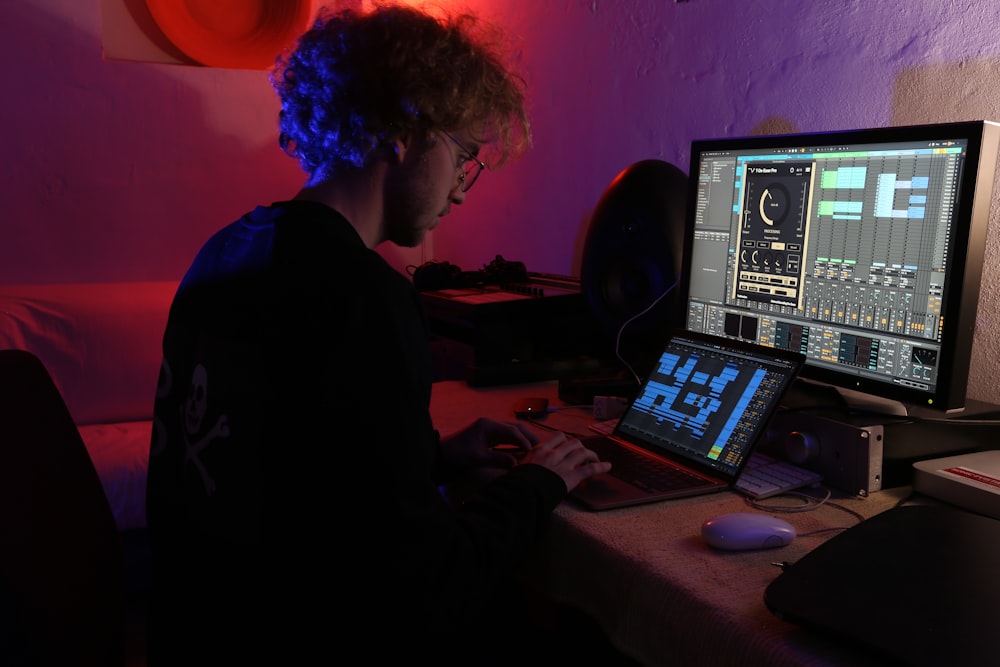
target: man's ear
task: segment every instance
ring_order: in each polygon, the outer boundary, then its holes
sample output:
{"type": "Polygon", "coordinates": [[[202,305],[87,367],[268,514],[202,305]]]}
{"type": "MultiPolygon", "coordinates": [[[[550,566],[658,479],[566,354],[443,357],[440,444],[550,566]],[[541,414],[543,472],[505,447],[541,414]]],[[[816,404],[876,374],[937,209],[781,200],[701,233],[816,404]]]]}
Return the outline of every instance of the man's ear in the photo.
{"type": "Polygon", "coordinates": [[[411,135],[403,135],[395,137],[391,140],[389,145],[391,153],[391,157],[393,157],[397,163],[403,162],[407,152],[410,148],[413,140],[411,135]]]}

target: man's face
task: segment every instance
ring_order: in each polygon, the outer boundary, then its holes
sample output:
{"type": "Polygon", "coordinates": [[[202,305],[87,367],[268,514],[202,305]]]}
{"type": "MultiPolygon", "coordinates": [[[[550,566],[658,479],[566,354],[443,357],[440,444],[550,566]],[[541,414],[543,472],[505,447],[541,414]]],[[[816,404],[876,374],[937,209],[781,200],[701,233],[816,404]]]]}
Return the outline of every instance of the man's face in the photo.
{"type": "MultiPolygon", "coordinates": [[[[449,212],[452,204],[462,204],[466,198],[461,189],[462,165],[470,156],[444,134],[439,133],[425,144],[419,145],[414,141],[409,144],[400,163],[390,173],[388,195],[385,205],[385,239],[403,247],[415,247],[422,242],[427,232],[435,228],[439,223],[441,218],[449,212]]],[[[467,132],[457,132],[452,135],[470,150],[478,150],[478,146],[467,132]]]]}

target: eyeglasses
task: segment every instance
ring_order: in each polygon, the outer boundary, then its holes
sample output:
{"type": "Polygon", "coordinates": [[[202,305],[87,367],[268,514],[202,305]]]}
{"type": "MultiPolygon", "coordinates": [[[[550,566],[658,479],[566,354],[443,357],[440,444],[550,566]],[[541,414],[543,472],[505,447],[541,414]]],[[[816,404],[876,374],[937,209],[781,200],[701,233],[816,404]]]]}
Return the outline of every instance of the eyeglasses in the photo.
{"type": "Polygon", "coordinates": [[[463,170],[459,177],[460,188],[462,192],[467,192],[473,185],[486,165],[476,157],[474,153],[467,148],[457,139],[448,132],[442,131],[442,133],[458,146],[467,155],[461,157],[459,167],[463,170]]]}

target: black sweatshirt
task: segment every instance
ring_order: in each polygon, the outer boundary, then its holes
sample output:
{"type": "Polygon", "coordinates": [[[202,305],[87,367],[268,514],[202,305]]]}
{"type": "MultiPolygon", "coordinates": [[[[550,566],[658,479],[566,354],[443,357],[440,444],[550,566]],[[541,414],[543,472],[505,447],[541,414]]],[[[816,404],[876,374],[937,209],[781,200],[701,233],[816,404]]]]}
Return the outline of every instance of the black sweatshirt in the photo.
{"type": "Polygon", "coordinates": [[[214,235],[202,248],[175,296],[163,341],[164,361],[157,390],[148,480],[147,516],[153,555],[154,588],[149,611],[150,666],[261,659],[272,651],[320,655],[360,647],[373,659],[441,657],[459,634],[490,619],[493,600],[539,537],[550,514],[566,492],[561,478],[540,466],[522,465],[495,480],[478,496],[455,508],[444,501],[438,487],[447,480],[430,414],[431,376],[428,335],[417,293],[411,283],[365,244],[338,212],[313,202],[284,202],[258,208],[214,235]]]}

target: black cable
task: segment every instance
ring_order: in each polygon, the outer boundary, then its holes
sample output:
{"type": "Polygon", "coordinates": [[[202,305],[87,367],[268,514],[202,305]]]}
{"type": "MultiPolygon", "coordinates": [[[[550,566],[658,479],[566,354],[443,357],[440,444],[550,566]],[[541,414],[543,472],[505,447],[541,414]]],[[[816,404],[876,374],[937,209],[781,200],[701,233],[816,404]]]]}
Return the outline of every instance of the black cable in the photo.
{"type": "Polygon", "coordinates": [[[638,386],[642,386],[642,380],[629,363],[622,357],[621,350],[621,336],[627,326],[637,319],[648,313],[678,285],[679,277],[644,309],[631,317],[620,326],[616,336],[615,347],[615,354],[618,360],[622,363],[632,376],[638,386]]]}

